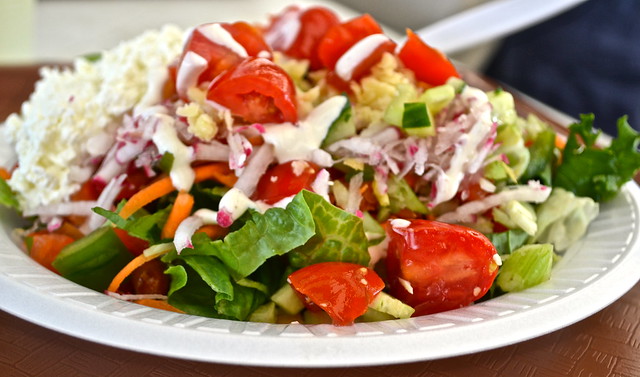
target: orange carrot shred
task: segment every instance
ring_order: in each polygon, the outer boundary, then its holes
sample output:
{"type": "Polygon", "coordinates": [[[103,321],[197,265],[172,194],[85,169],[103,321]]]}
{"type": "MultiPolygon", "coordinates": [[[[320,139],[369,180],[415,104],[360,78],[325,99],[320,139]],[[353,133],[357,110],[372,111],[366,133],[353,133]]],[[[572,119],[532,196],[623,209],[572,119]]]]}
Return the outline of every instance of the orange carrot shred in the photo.
{"type": "Polygon", "coordinates": [[[176,199],[166,222],[162,229],[161,236],[163,238],[173,238],[180,223],[190,215],[194,204],[194,199],[187,191],[180,191],[176,199]]]}
{"type": "Polygon", "coordinates": [[[135,300],[134,302],[138,304],[154,308],[180,313],[184,313],[183,311],[167,303],[166,301],[150,299],[141,299],[139,300],[135,300]]]}
{"type": "Polygon", "coordinates": [[[132,196],[124,205],[120,212],[120,215],[124,220],[130,216],[146,205],[157,199],[174,191],[175,189],[170,178],[169,177],[165,177],[159,180],[158,180],[142,189],[132,196]]]}
{"type": "Polygon", "coordinates": [[[199,228],[196,232],[197,233],[201,232],[207,234],[208,237],[213,240],[219,239],[225,236],[229,231],[227,228],[224,228],[218,225],[210,224],[209,225],[205,225],[199,228]]]}
{"type": "MultiPolygon", "coordinates": [[[[176,190],[170,178],[171,177],[164,177],[143,188],[131,197],[124,205],[119,214],[124,220],[146,205],[157,199],[176,190]]],[[[194,168],[195,176],[195,182],[199,182],[210,179],[213,179],[229,187],[233,186],[238,179],[229,169],[226,163],[213,163],[200,166],[194,168]]]]}
{"type": "Polygon", "coordinates": [[[566,139],[560,136],[561,135],[556,135],[555,142],[555,146],[559,149],[563,150],[566,144],[566,139]]]}
{"type": "Polygon", "coordinates": [[[1,167],[0,168],[0,178],[7,180],[11,178],[11,173],[7,170],[1,167]]]}
{"type": "Polygon", "coordinates": [[[146,256],[142,253],[133,259],[121,270],[116,275],[111,282],[106,291],[114,292],[118,292],[117,291],[122,283],[132,272],[145,263],[151,260],[163,255],[162,253],[158,253],[150,256],[146,256]]]}

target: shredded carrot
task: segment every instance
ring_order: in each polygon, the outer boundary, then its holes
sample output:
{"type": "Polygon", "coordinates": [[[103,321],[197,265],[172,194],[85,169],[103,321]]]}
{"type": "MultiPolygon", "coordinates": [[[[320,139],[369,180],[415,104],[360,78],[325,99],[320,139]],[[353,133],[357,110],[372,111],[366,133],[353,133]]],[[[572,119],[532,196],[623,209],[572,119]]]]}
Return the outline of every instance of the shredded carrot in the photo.
{"type": "Polygon", "coordinates": [[[166,222],[162,229],[161,236],[163,238],[173,238],[180,223],[190,215],[194,204],[194,199],[187,191],[180,191],[176,199],[166,222]]]}
{"type": "Polygon", "coordinates": [[[227,163],[220,162],[199,166],[194,168],[195,174],[195,182],[200,182],[205,180],[212,179],[217,181],[223,184],[228,187],[232,187],[236,182],[237,178],[233,172],[229,168],[227,163]]]}
{"type": "Polygon", "coordinates": [[[566,144],[566,139],[560,136],[561,135],[556,135],[555,142],[555,146],[559,149],[563,150],[566,144]]]}
{"type": "Polygon", "coordinates": [[[228,228],[224,228],[218,225],[214,225],[213,224],[209,225],[205,225],[199,228],[196,232],[196,233],[201,232],[207,234],[208,237],[213,240],[219,239],[225,236],[228,232],[228,228]]]}
{"type": "MultiPolygon", "coordinates": [[[[170,177],[166,176],[158,180],[143,188],[131,197],[125,204],[119,213],[124,220],[146,205],[157,199],[174,191],[175,189],[170,177]]],[[[199,182],[210,179],[213,179],[229,187],[233,186],[238,179],[229,169],[227,163],[213,163],[200,166],[194,168],[195,174],[195,182],[199,182]]]]}
{"type": "Polygon", "coordinates": [[[7,170],[1,167],[0,168],[0,178],[7,180],[11,178],[11,173],[7,170]]]}
{"type": "Polygon", "coordinates": [[[163,253],[158,253],[150,256],[146,256],[142,253],[133,259],[121,270],[116,275],[111,282],[106,291],[114,292],[118,292],[117,291],[124,280],[135,270],[147,262],[163,255],[163,253]]]}
{"type": "Polygon", "coordinates": [[[71,237],[76,240],[84,237],[85,235],[74,225],[70,222],[68,221],[64,221],[61,226],[57,229],[55,231],[56,234],[62,234],[71,237]]]}
{"type": "Polygon", "coordinates": [[[141,299],[139,300],[135,300],[134,302],[138,304],[154,308],[180,313],[184,313],[183,311],[167,303],[166,301],[150,299],[141,299]]]}
{"type": "Polygon", "coordinates": [[[165,177],[159,180],[158,180],[142,189],[132,196],[124,205],[120,212],[120,216],[125,219],[146,205],[157,199],[174,191],[175,189],[171,180],[170,177],[165,177]]]}

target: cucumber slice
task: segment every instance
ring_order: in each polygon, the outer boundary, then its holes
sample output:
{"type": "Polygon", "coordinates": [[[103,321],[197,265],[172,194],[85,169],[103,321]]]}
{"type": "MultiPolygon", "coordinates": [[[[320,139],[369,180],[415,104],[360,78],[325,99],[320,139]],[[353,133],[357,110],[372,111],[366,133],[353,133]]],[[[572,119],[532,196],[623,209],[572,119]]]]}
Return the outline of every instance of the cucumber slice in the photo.
{"type": "Polygon", "coordinates": [[[426,103],[428,108],[432,114],[437,114],[445,107],[454,99],[456,94],[455,89],[452,85],[445,84],[435,87],[426,90],[418,99],[420,101],[426,103]]]}
{"type": "Polygon", "coordinates": [[[94,290],[99,291],[104,291],[114,277],[133,257],[111,227],[107,226],[98,229],[86,236],[66,246],[55,259],[52,264],[61,275],[67,279],[94,290]]]}
{"type": "Polygon", "coordinates": [[[384,292],[380,292],[369,306],[372,309],[382,313],[385,313],[395,318],[410,318],[415,311],[412,307],[384,292]]]}
{"type": "Polygon", "coordinates": [[[293,315],[301,312],[304,307],[304,304],[294,289],[287,283],[283,286],[271,296],[271,300],[283,310],[287,313],[293,315]]]}
{"type": "Polygon", "coordinates": [[[509,256],[504,258],[500,271],[496,279],[496,283],[503,291],[507,292],[520,291],[530,287],[535,286],[549,279],[554,259],[553,245],[549,244],[533,244],[523,246],[513,251],[509,256]]]}
{"type": "Polygon", "coordinates": [[[331,324],[332,320],[330,316],[324,311],[317,311],[305,310],[303,313],[303,319],[305,324],[331,324]]]}
{"type": "Polygon", "coordinates": [[[276,304],[273,302],[269,302],[260,306],[249,316],[248,321],[251,322],[276,323],[277,317],[277,313],[276,304]]]}
{"type": "Polygon", "coordinates": [[[385,111],[383,118],[384,121],[392,125],[400,127],[402,126],[404,107],[404,102],[415,101],[417,94],[415,87],[409,84],[399,84],[397,87],[397,95],[393,98],[385,111]]]}
{"type": "Polygon", "coordinates": [[[397,318],[389,314],[378,311],[369,307],[365,313],[361,316],[357,318],[356,322],[373,322],[396,319],[397,318]]]}
{"type": "Polygon", "coordinates": [[[356,129],[355,120],[352,114],[352,108],[349,101],[347,100],[345,105],[339,115],[334,121],[328,129],[327,134],[322,142],[321,147],[325,147],[337,141],[348,138],[356,134],[356,129]]]}
{"type": "Polygon", "coordinates": [[[435,134],[435,123],[432,115],[426,103],[422,102],[408,102],[404,104],[404,109],[402,121],[402,127],[405,132],[411,136],[422,137],[431,136],[435,134]]]}

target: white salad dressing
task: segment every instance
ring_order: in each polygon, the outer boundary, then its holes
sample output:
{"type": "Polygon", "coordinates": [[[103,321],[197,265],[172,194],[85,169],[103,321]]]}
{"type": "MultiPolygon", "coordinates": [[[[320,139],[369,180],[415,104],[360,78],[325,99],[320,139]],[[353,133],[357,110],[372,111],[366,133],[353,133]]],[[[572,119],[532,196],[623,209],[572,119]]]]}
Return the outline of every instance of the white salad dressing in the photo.
{"type": "Polygon", "coordinates": [[[262,136],[266,142],[273,145],[276,158],[280,164],[292,160],[312,160],[315,151],[319,149],[331,125],[339,116],[347,102],[346,96],[335,96],[326,100],[312,111],[304,120],[300,121],[298,125],[287,123],[265,126],[265,132],[262,136]]]}
{"type": "Polygon", "coordinates": [[[201,33],[208,39],[213,42],[230,50],[242,58],[248,57],[248,53],[244,47],[234,39],[232,35],[218,23],[209,24],[203,25],[196,29],[201,33]]]}
{"type": "Polygon", "coordinates": [[[351,80],[354,70],[362,61],[364,59],[368,57],[382,44],[390,40],[388,37],[382,34],[372,34],[359,41],[343,54],[336,63],[335,70],[336,74],[345,81],[351,80]]]}
{"type": "Polygon", "coordinates": [[[487,95],[481,90],[467,86],[460,96],[470,107],[469,113],[474,117],[474,124],[469,128],[468,132],[462,134],[454,145],[454,153],[449,162],[449,167],[443,172],[439,174],[436,180],[436,194],[431,203],[434,205],[449,200],[455,196],[466,173],[476,168],[472,162],[478,158],[484,142],[485,142],[494,128],[491,116],[491,107],[487,95]]]}
{"type": "Polygon", "coordinates": [[[190,165],[194,158],[195,154],[193,148],[185,145],[179,140],[175,125],[175,121],[172,117],[162,114],[156,114],[157,125],[154,133],[152,139],[160,154],[171,153],[174,159],[170,173],[170,177],[175,189],[189,191],[194,182],[195,178],[195,173],[190,165]]]}
{"type": "Polygon", "coordinates": [[[162,102],[163,88],[169,77],[168,70],[164,67],[158,66],[149,70],[147,74],[147,90],[144,95],[134,108],[134,116],[138,115],[147,108],[158,104],[162,102]]]}
{"type": "Polygon", "coordinates": [[[194,52],[190,51],[185,54],[184,58],[179,67],[176,80],[176,90],[181,97],[186,97],[189,88],[196,87],[199,76],[206,70],[208,63],[206,59],[194,52]]]}
{"type": "Polygon", "coordinates": [[[220,213],[224,213],[230,217],[233,222],[240,217],[248,208],[254,209],[262,213],[270,206],[260,202],[253,201],[238,188],[232,188],[224,194],[219,203],[218,223],[223,226],[224,221],[220,221],[220,213]]]}
{"type": "Polygon", "coordinates": [[[300,17],[300,9],[291,8],[286,11],[264,36],[265,40],[272,48],[285,51],[289,49],[297,37],[301,28],[300,17]]]}

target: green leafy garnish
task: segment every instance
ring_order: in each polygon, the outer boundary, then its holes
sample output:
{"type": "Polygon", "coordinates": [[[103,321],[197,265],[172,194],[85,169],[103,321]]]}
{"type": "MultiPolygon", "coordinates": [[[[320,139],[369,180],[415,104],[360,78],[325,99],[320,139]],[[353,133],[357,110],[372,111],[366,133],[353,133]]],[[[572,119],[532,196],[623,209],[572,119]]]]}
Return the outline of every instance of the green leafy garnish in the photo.
{"type": "Polygon", "coordinates": [[[19,210],[19,203],[15,195],[6,181],[2,178],[0,178],[0,204],[13,209],[19,210]]]}
{"type": "Polygon", "coordinates": [[[498,233],[491,233],[486,235],[487,237],[496,248],[499,255],[506,255],[510,254],[515,250],[522,246],[528,241],[529,235],[524,231],[520,229],[512,229],[507,231],[498,233]]]}
{"type": "Polygon", "coordinates": [[[597,201],[606,201],[615,197],[623,184],[630,180],[640,167],[640,154],[638,150],[640,135],[628,124],[626,116],[619,118],[617,123],[618,137],[612,141],[610,147],[599,149],[595,144],[600,132],[593,129],[594,114],[582,114],[580,122],[570,125],[570,133],[562,157],[562,162],[555,174],[554,186],[564,188],[581,197],[589,197],[597,201]]]}

